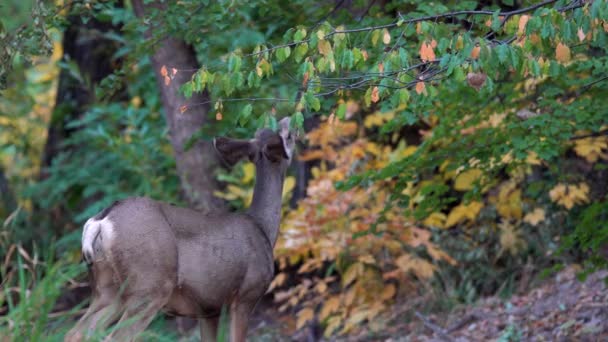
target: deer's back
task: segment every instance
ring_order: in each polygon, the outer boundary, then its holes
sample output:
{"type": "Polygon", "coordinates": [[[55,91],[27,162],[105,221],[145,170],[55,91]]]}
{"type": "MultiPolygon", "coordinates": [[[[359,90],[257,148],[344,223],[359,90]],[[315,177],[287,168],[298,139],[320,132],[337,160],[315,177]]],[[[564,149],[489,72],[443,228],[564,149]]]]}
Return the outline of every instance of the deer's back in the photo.
{"type": "MultiPolygon", "coordinates": [[[[101,228],[98,235],[96,260],[101,256],[112,266],[117,284],[128,280],[129,284],[135,284],[132,288],[148,290],[152,293],[159,286],[173,286],[173,295],[166,309],[179,315],[200,316],[216,312],[222,305],[236,296],[257,300],[265,290],[259,284],[270,283],[273,273],[272,247],[263,230],[252,218],[243,213],[225,213],[214,215],[207,215],[191,209],[174,206],[143,197],[134,197],[116,203],[91,219],[91,228],[95,223],[101,228]]],[[[83,251],[86,242],[83,236],[83,251]]],[[[90,235],[96,232],[89,230],[90,235]]]]}

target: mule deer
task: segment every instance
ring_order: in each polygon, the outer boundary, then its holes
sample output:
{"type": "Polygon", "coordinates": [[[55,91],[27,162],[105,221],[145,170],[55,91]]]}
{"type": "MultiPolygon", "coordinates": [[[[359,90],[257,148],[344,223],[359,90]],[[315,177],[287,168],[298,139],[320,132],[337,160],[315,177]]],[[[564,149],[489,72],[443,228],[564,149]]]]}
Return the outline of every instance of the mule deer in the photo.
{"type": "Polygon", "coordinates": [[[282,190],[286,169],[292,158],[295,140],[289,128],[289,118],[280,121],[278,134],[268,129],[259,130],[251,141],[217,137],[213,143],[221,157],[230,165],[247,156],[256,166],[256,179],[252,203],[246,211],[238,213],[216,213],[206,214],[141,197],[127,199],[115,203],[87,221],[82,235],[82,252],[90,268],[93,297],[88,310],[66,337],[66,341],[80,341],[97,329],[104,329],[120,316],[117,329],[106,339],[131,340],[146,327],[161,308],[168,313],[200,319],[202,340],[215,341],[221,307],[226,305],[230,313],[230,341],[245,341],[249,317],[257,302],[266,291],[273,277],[273,247],[276,241],[280,222],[282,190]]]}

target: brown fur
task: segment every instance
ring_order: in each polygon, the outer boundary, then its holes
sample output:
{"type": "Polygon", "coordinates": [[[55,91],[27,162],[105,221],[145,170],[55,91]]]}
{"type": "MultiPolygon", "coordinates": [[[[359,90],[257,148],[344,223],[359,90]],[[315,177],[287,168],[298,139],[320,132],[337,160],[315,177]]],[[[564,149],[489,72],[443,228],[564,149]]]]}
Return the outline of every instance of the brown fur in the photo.
{"type": "Polygon", "coordinates": [[[96,329],[106,327],[122,314],[118,329],[106,339],[131,340],[150,323],[157,311],[162,310],[176,315],[201,318],[201,337],[215,341],[219,314],[223,305],[229,307],[231,319],[230,331],[231,341],[244,341],[249,316],[258,300],[265,292],[273,277],[274,269],[272,249],[277,237],[280,220],[282,186],[286,169],[291,159],[294,144],[289,131],[289,120],[282,120],[279,134],[266,130],[259,131],[251,142],[224,138],[216,140],[215,145],[222,156],[230,162],[246,156],[255,161],[257,173],[252,205],[246,212],[205,214],[191,209],[178,207],[143,197],[125,199],[95,216],[94,220],[105,219],[106,225],[100,229],[100,249],[95,249],[91,265],[93,300],[87,312],[66,337],[66,341],[79,341],[96,329]],[[120,324],[135,316],[134,322],[123,326],[120,324]]]}

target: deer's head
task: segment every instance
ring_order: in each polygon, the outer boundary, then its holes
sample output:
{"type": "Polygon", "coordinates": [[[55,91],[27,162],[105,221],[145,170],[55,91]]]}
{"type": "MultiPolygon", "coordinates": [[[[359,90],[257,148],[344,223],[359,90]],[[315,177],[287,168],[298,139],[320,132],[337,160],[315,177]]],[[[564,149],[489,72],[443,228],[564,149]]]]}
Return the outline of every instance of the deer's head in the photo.
{"type": "Polygon", "coordinates": [[[246,157],[251,161],[255,163],[266,161],[283,169],[287,167],[291,161],[295,145],[295,132],[290,129],[290,120],[287,116],[279,122],[279,128],[277,132],[267,129],[262,129],[257,131],[254,138],[249,140],[235,139],[223,137],[218,137],[214,139],[214,145],[219,154],[224,161],[231,166],[241,159],[246,157]]]}

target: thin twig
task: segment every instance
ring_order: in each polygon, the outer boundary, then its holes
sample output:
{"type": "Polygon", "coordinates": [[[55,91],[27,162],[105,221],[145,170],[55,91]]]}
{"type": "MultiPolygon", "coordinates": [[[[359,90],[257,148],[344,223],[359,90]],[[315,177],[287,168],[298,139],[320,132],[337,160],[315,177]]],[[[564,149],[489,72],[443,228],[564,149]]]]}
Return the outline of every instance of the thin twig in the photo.
{"type": "Polygon", "coordinates": [[[415,314],[423,323],[426,327],[433,331],[436,334],[442,339],[449,342],[453,342],[455,340],[449,336],[446,330],[437,325],[433,323],[427,318],[420,313],[421,312],[416,311],[415,314]]]}

